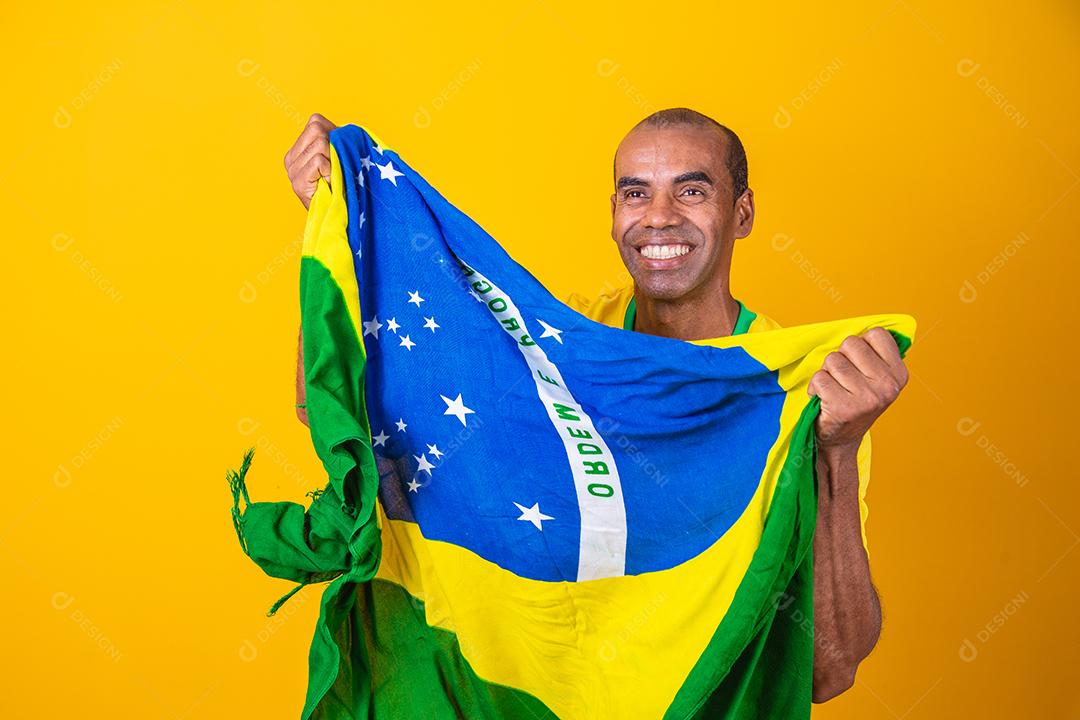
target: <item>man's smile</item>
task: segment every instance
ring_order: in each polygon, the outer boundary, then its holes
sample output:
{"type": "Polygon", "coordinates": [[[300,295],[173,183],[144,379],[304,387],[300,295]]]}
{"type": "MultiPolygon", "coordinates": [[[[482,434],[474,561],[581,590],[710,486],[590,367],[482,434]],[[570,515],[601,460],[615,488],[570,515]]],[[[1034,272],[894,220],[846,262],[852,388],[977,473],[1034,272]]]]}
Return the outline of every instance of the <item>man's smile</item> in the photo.
{"type": "Polygon", "coordinates": [[[695,248],[689,244],[675,242],[677,243],[651,243],[636,248],[642,259],[643,266],[650,269],[669,269],[683,264],[689,255],[695,248]]]}

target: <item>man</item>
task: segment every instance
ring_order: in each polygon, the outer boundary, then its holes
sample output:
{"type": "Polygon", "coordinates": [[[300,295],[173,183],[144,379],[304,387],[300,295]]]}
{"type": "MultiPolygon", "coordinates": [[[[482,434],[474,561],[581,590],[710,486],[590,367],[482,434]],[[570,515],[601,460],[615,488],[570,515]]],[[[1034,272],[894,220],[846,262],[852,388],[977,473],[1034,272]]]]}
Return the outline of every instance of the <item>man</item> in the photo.
{"type": "MultiPolygon", "coordinates": [[[[755,213],[753,191],[748,187],[747,162],[742,143],[734,132],[706,116],[684,107],[655,112],[632,128],[617,148],[614,164],[615,192],[611,195],[612,237],[633,282],[588,301],[573,293],[567,303],[594,320],[641,332],[688,341],[778,328],[775,321],[749,310],[731,295],[729,280],[734,241],[750,234],[755,213]]],[[[813,702],[824,702],[852,687],[858,665],[875,647],[881,628],[881,606],[871,579],[865,543],[865,493],[869,470],[871,425],[896,398],[907,381],[907,372],[891,334],[879,327],[861,335],[848,337],[812,378],[808,392],[821,398],[821,410],[815,426],[818,448],[818,507],[814,546],[814,633],[813,702]]],[[[329,132],[336,126],[316,113],[284,159],[295,192],[307,208],[320,176],[330,176],[329,132]]],[[[305,423],[302,342],[297,371],[297,412],[305,423]]]]}

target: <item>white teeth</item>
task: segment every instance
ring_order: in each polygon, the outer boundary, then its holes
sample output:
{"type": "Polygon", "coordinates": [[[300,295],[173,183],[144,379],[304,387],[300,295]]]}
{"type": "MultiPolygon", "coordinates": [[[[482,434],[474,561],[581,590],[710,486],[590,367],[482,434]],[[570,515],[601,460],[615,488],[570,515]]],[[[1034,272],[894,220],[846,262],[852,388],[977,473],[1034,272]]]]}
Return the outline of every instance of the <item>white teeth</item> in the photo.
{"type": "Polygon", "coordinates": [[[650,259],[666,259],[684,255],[689,252],[690,246],[679,244],[673,245],[645,245],[639,250],[643,256],[650,259]]]}

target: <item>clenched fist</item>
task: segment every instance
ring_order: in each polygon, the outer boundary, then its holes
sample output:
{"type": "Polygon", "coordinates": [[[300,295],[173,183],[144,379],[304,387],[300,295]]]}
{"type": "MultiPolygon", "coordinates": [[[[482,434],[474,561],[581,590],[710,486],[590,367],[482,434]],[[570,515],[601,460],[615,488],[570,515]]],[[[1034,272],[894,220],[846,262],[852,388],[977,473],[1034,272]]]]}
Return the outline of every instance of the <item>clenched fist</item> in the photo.
{"type": "Polygon", "coordinates": [[[908,380],[908,372],[895,341],[887,330],[877,327],[857,336],[848,336],[840,346],[839,351],[830,353],[826,358],[823,367],[812,377],[808,387],[808,395],[818,395],[821,401],[821,409],[815,425],[818,442],[824,449],[845,448],[857,448],[863,436],[873,423],[898,396],[908,380]]]}
{"type": "Polygon", "coordinates": [[[319,177],[324,177],[329,185],[330,179],[330,155],[329,132],[338,127],[319,113],[312,115],[299,137],[285,155],[284,163],[292,188],[306,209],[309,207],[311,199],[316,189],[319,177]]]}

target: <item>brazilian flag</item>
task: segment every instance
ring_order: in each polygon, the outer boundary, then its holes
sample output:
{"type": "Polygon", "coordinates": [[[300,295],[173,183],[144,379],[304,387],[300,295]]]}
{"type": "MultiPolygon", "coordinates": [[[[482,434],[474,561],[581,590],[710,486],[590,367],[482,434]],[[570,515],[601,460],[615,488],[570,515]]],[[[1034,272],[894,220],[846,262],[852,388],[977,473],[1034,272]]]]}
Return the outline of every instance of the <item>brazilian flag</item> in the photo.
{"type": "MultiPolygon", "coordinates": [[[[270,575],[299,583],[270,612],[307,584],[326,583],[310,651],[308,688],[302,718],[643,718],[807,718],[810,712],[813,653],[813,537],[816,505],[814,421],[820,401],[805,392],[810,378],[845,337],[879,326],[889,329],[905,352],[915,332],[913,317],[876,315],[709,340],[683,341],[609,327],[586,318],[557,299],[474,221],[453,206],[386,144],[358,125],[331,131],[331,179],[319,181],[305,226],[300,275],[304,367],[311,440],[329,478],[307,507],[291,502],[250,502],[245,480],[254,450],[230,476],[235,528],[245,553],[270,575]]],[[[483,155],[472,150],[461,161],[480,162],[483,155]]]]}

